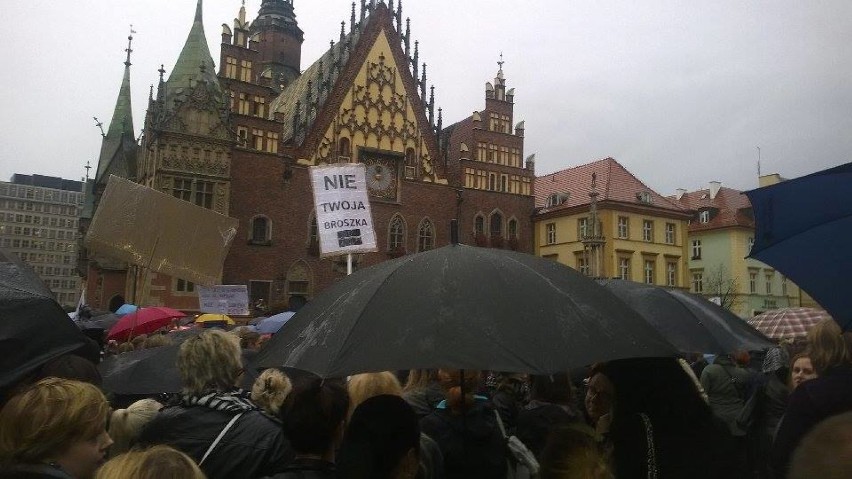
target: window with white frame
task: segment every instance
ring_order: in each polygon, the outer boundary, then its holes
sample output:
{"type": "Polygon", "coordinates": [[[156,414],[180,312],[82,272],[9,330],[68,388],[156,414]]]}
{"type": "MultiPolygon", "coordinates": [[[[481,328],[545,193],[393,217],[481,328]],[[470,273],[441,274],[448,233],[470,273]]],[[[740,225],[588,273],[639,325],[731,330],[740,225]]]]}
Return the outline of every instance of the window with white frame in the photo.
{"type": "Polygon", "coordinates": [[[588,227],[589,225],[589,218],[578,218],[578,239],[581,240],[589,235],[588,227]]]}
{"type": "Polygon", "coordinates": [[[556,223],[548,223],[545,225],[546,233],[546,244],[556,244],[556,223]]]}
{"type": "Polygon", "coordinates": [[[643,220],[643,230],[642,228],[643,241],[649,242],[653,242],[653,221],[647,220],[643,220]]]}
{"type": "Polygon", "coordinates": [[[667,280],[666,284],[673,287],[677,285],[677,262],[667,262],[666,270],[667,280]]]}
{"type": "Polygon", "coordinates": [[[644,277],[645,283],[650,284],[655,284],[655,262],[652,260],[645,260],[643,269],[644,273],[644,277]]]}
{"type": "Polygon", "coordinates": [[[699,222],[702,223],[708,223],[710,220],[710,211],[708,210],[704,210],[699,213],[699,222]]]}
{"type": "Polygon", "coordinates": [[[589,262],[587,257],[583,254],[578,254],[576,258],[577,264],[577,270],[582,274],[586,276],[590,274],[589,262]]]}
{"type": "Polygon", "coordinates": [[[629,218],[624,216],[619,216],[617,220],[617,234],[618,238],[623,239],[629,239],[629,218]]]}
{"type": "Polygon", "coordinates": [[[773,293],[772,289],[772,285],[774,277],[774,273],[772,272],[769,272],[765,273],[765,284],[766,294],[768,295],[772,295],[773,293]]]}
{"type": "Polygon", "coordinates": [[[484,235],[485,228],[484,225],[485,220],[483,215],[477,215],[474,220],[474,231],[475,235],[484,235]]]}
{"type": "Polygon", "coordinates": [[[676,225],[673,223],[666,223],[665,236],[665,242],[668,244],[675,244],[676,240],[676,225]]]}
{"type": "Polygon", "coordinates": [[[251,242],[256,243],[267,243],[270,239],[270,222],[268,218],[264,216],[257,216],[252,219],[251,230],[251,242]]]}
{"type": "Polygon", "coordinates": [[[788,292],[787,287],[787,279],[786,277],[782,275],[780,280],[781,284],[781,293],[783,296],[787,296],[788,292]]]}
{"type": "Polygon", "coordinates": [[[703,293],[703,271],[694,271],[692,274],[692,291],[695,293],[703,293]]]}
{"type": "Polygon", "coordinates": [[[389,250],[405,250],[405,223],[402,217],[396,214],[391,220],[389,227],[389,237],[388,244],[389,250]]]}
{"type": "Polygon", "coordinates": [[[626,257],[621,257],[618,259],[619,271],[619,278],[623,280],[631,280],[630,271],[630,258],[626,257]]]}
{"type": "Polygon", "coordinates": [[[702,244],[701,240],[693,240],[692,243],[692,259],[701,259],[702,248],[702,244]]]}
{"type": "Polygon", "coordinates": [[[755,272],[749,272],[749,292],[754,295],[757,291],[757,273],[755,272]]]}

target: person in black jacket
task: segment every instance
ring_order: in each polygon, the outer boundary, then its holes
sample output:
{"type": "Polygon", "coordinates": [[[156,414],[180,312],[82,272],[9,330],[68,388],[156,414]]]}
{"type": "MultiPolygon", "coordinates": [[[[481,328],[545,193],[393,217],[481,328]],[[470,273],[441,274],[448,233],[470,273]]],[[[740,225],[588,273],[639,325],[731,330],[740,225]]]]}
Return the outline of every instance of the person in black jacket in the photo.
{"type": "Polygon", "coordinates": [[[439,370],[438,377],[445,391],[446,399],[437,405],[436,409],[420,421],[421,431],[437,443],[444,459],[444,475],[445,479],[466,478],[502,478],[506,476],[507,456],[505,441],[498,427],[494,409],[487,403],[487,398],[473,394],[480,380],[480,372],[465,370],[463,382],[460,370],[439,370]]]}
{"type": "Polygon", "coordinates": [[[517,419],[517,437],[534,453],[536,457],[540,457],[551,431],[556,428],[575,422],[582,422],[582,414],[574,408],[573,392],[568,374],[563,373],[549,376],[531,376],[531,400],[520,412],[517,419]]]}
{"type": "Polygon", "coordinates": [[[249,399],[248,394],[235,386],[243,373],[239,337],[217,330],[210,330],[189,339],[180,346],[178,365],[184,387],[183,393],[162,409],[143,430],[138,441],[141,446],[160,444],[170,445],[195,459],[209,479],[255,478],[273,474],[281,470],[292,457],[293,453],[277,419],[267,415],[249,399]]]}
{"type": "Polygon", "coordinates": [[[316,377],[298,379],[281,412],[284,431],[289,439],[296,454],[294,459],[286,465],[282,472],[272,477],[276,479],[332,479],[337,477],[335,465],[335,452],[342,439],[349,405],[349,397],[345,386],[338,380],[326,380],[316,377]]]}
{"type": "Polygon", "coordinates": [[[675,358],[639,358],[610,361],[607,365],[607,373],[614,387],[612,418],[609,438],[612,446],[612,456],[617,478],[637,478],[654,477],[659,479],[674,478],[710,479],[743,477],[744,471],[737,471],[731,439],[723,422],[714,416],[709,406],[705,403],[692,379],[675,358]]]}

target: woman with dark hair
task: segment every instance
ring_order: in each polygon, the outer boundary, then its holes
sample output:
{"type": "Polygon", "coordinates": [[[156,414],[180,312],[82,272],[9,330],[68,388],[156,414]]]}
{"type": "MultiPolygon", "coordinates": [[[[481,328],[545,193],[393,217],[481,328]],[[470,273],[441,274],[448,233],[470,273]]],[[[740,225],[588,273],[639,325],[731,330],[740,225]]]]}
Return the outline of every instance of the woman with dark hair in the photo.
{"type": "Polygon", "coordinates": [[[417,417],[412,408],[398,395],[376,395],[365,400],[357,406],[352,414],[337,457],[337,466],[338,476],[353,479],[415,479],[418,471],[418,454],[420,447],[420,429],[417,417]]]}
{"type": "Polygon", "coordinates": [[[607,374],[613,385],[614,393],[611,425],[609,438],[612,445],[612,457],[617,477],[632,478],[729,478],[736,477],[730,444],[730,438],[723,424],[714,415],[699,393],[693,381],[675,358],[642,358],[611,361],[607,365],[607,374]]]}
{"type": "Polygon", "coordinates": [[[800,383],[789,396],[788,408],[780,426],[773,445],[772,458],[773,471],[777,477],[785,477],[791,456],[802,437],[821,421],[829,417],[852,410],[852,333],[843,333],[839,325],[833,319],[825,319],[809,330],[808,335],[807,354],[818,377],[800,383]]]}
{"type": "Polygon", "coordinates": [[[444,460],[444,477],[448,479],[477,477],[500,478],[505,477],[507,465],[506,444],[497,424],[494,410],[488,403],[486,398],[474,394],[482,375],[477,371],[464,370],[463,374],[458,370],[438,370],[438,377],[445,392],[446,399],[438,404],[435,410],[420,421],[421,430],[438,444],[444,460]]]}

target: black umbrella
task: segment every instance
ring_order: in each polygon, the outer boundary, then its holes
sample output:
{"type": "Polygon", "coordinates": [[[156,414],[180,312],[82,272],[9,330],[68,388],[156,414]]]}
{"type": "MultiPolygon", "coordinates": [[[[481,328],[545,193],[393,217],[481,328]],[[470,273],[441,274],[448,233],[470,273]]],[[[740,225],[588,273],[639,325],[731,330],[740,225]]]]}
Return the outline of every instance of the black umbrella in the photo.
{"type": "Polygon", "coordinates": [[[681,352],[690,352],[724,354],[739,350],[757,351],[774,346],[773,342],[730,311],[703,298],[680,290],[616,279],[599,281],[602,285],[642,315],[647,321],[681,352]]]}
{"type": "Polygon", "coordinates": [[[55,300],[52,293],[32,269],[18,260],[13,254],[5,250],[0,250],[0,353],[0,389],[4,389],[28,375],[53,358],[76,351],[88,345],[88,340],[73,323],[63,309],[55,300]]]}
{"type": "MultiPolygon", "coordinates": [[[[179,370],[177,366],[177,360],[181,342],[202,332],[202,330],[194,329],[178,333],[172,339],[177,343],[169,345],[147,349],[127,352],[110,357],[103,361],[98,367],[103,379],[103,389],[118,395],[153,395],[163,393],[177,393],[183,388],[179,370]]],[[[257,375],[246,367],[246,373],[240,386],[250,388],[257,375]]],[[[244,363],[248,363],[251,352],[243,351],[244,363]]]]}
{"type": "Polygon", "coordinates": [[[255,364],[266,367],[283,366],[306,370],[323,377],[338,377],[366,371],[437,368],[483,369],[548,374],[602,360],[631,357],[666,356],[676,351],[635,312],[602,287],[574,270],[556,262],[520,253],[457,244],[381,263],[341,280],[307,304],[261,349],[255,364]]]}

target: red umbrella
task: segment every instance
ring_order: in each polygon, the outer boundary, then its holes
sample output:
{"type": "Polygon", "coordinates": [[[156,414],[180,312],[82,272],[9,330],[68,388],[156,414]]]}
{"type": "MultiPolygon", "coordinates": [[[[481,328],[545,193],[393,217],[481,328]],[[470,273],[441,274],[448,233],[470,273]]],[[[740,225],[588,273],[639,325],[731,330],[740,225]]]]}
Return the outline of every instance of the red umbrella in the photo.
{"type": "Polygon", "coordinates": [[[792,307],[776,309],[764,312],[748,320],[749,324],[772,339],[793,339],[806,337],[809,329],[813,326],[826,318],[831,319],[830,315],[824,310],[812,308],[792,307]]]}
{"type": "Polygon", "coordinates": [[[112,340],[123,341],[128,339],[133,336],[151,333],[162,327],[167,326],[171,323],[173,319],[185,317],[186,313],[167,307],[145,307],[124,316],[113,326],[108,335],[108,339],[112,340]]]}

